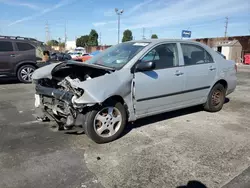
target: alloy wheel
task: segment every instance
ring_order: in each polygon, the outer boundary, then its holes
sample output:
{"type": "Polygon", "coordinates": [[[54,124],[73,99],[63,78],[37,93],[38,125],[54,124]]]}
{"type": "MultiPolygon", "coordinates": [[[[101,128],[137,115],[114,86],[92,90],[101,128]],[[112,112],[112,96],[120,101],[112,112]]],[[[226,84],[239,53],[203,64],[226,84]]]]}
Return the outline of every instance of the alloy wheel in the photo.
{"type": "Polygon", "coordinates": [[[24,81],[26,81],[30,82],[32,79],[32,74],[34,73],[34,69],[30,67],[26,67],[22,69],[20,73],[21,77],[24,81]]]}
{"type": "Polygon", "coordinates": [[[217,106],[221,104],[222,101],[223,103],[222,99],[223,101],[223,95],[222,91],[218,90],[217,90],[213,92],[212,97],[212,104],[213,106],[217,106]]]}
{"type": "Polygon", "coordinates": [[[122,122],[122,116],[120,111],[115,107],[106,107],[102,109],[96,114],[96,115],[94,119],[94,129],[97,134],[102,137],[110,137],[117,133],[121,126],[122,122]]]}

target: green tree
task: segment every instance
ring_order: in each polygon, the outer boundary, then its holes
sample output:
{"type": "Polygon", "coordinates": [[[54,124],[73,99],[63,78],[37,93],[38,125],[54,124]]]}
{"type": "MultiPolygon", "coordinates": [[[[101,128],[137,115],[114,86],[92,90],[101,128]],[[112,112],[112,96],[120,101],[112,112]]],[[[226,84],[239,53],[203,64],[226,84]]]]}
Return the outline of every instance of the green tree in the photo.
{"type": "Polygon", "coordinates": [[[60,43],[59,44],[60,49],[61,48],[65,48],[65,44],[66,43],[62,42],[60,43]]]}
{"type": "Polygon", "coordinates": [[[98,46],[98,32],[97,34],[96,30],[92,29],[90,32],[88,41],[88,45],[91,46],[98,46]]]}
{"type": "Polygon", "coordinates": [[[127,29],[127,30],[124,31],[123,34],[122,42],[124,42],[133,40],[132,31],[127,29]]]}
{"type": "Polygon", "coordinates": [[[158,39],[158,36],[156,34],[152,34],[151,39],[158,39]]]}
{"type": "Polygon", "coordinates": [[[88,44],[89,39],[89,35],[83,35],[85,36],[81,36],[80,38],[77,38],[76,42],[76,46],[79,47],[86,47],[88,44]]]}
{"type": "Polygon", "coordinates": [[[52,46],[58,46],[59,44],[60,43],[56,40],[51,40],[47,42],[47,45],[51,47],[52,46]]]}

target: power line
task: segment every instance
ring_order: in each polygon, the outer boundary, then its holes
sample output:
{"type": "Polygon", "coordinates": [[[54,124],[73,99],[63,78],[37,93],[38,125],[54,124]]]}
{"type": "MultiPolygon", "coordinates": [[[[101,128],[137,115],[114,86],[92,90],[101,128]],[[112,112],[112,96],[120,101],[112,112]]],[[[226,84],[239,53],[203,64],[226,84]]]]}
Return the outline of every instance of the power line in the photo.
{"type": "Polygon", "coordinates": [[[225,26],[225,32],[224,36],[227,37],[227,33],[228,25],[228,17],[226,17],[225,26]]]}

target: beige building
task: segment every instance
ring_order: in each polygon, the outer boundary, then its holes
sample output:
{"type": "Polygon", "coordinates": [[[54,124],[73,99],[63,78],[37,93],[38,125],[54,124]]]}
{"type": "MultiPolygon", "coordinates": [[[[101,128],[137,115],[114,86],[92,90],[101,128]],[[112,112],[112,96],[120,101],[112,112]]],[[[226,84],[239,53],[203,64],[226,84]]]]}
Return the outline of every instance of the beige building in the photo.
{"type": "Polygon", "coordinates": [[[242,46],[238,40],[234,40],[232,41],[224,41],[218,42],[214,45],[213,49],[220,52],[225,56],[226,56],[226,59],[234,60],[235,62],[239,61],[242,55],[242,46]]]}
{"type": "Polygon", "coordinates": [[[209,46],[215,50],[220,52],[224,55],[225,55],[227,59],[236,61],[236,63],[240,63],[244,62],[244,55],[250,54],[250,35],[245,35],[247,36],[236,36],[224,37],[210,38],[206,38],[192,39],[194,40],[205,44],[209,46]]]}

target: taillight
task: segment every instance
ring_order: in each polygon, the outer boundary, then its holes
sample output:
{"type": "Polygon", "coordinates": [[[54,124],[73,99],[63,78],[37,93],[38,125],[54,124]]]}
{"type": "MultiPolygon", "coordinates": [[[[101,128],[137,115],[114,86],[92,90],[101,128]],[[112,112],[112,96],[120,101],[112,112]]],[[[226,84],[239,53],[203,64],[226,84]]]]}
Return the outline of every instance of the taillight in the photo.
{"type": "Polygon", "coordinates": [[[235,63],[235,69],[237,73],[237,65],[235,63]]]}

